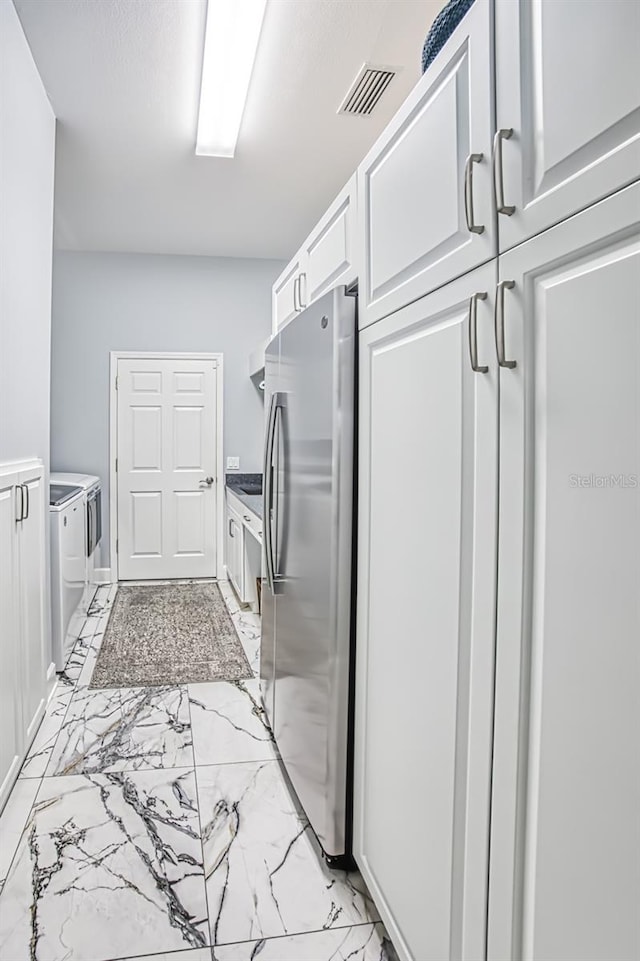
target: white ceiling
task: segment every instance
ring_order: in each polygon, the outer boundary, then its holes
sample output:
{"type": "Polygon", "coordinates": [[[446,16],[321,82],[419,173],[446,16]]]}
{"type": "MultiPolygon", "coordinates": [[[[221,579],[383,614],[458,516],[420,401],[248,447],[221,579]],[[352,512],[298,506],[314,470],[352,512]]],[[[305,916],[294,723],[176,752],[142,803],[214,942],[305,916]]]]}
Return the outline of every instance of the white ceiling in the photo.
{"type": "Polygon", "coordinates": [[[194,149],[206,5],[206,0],[14,0],[35,60],[59,122],[56,185],[56,246],[67,249],[289,258],[351,173],[417,80],[423,38],[444,0],[269,0],[235,159],[195,157],[194,149]],[[335,111],[363,62],[402,67],[371,118],[338,116],[335,111]]]}

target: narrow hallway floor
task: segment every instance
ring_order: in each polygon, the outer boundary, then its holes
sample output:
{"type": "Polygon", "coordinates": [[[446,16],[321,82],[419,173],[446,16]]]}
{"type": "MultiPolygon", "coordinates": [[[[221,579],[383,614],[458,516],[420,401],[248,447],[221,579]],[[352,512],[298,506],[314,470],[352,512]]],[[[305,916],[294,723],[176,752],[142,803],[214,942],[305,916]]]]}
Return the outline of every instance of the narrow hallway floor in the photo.
{"type": "Polygon", "coordinates": [[[88,686],[117,587],[101,587],[90,609],[65,674],[61,676],[17,784],[0,819],[0,959],[6,961],[251,961],[393,961],[394,953],[359,873],[331,872],[321,858],[308,822],[292,801],[281,772],[274,743],[261,705],[258,677],[260,628],[258,616],[240,610],[230,587],[223,581],[220,587],[256,678],[247,681],[202,683],[168,687],[89,690],[88,686]]]}

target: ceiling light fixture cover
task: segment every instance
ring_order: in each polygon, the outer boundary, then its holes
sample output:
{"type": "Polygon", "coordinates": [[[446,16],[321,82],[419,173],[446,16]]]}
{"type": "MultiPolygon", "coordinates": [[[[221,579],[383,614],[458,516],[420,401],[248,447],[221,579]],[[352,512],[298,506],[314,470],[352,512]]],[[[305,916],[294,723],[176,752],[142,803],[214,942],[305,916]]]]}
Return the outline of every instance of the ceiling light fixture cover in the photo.
{"type": "Polygon", "coordinates": [[[208,0],[196,147],[196,155],[233,158],[246,101],[266,6],[266,0],[208,0]]]}

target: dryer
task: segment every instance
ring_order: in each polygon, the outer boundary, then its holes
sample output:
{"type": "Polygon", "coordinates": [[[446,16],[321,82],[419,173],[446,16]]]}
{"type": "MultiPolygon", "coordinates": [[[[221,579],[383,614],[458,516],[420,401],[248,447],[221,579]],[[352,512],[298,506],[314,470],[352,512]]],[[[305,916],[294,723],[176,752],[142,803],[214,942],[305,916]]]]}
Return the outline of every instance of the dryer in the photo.
{"type": "Polygon", "coordinates": [[[102,489],[100,478],[95,475],[76,473],[70,473],[52,472],[51,477],[51,483],[76,486],[82,489],[84,504],[84,530],[86,565],[86,585],[81,606],[86,614],[96,592],[95,570],[98,565],[98,548],[102,535],[101,499],[102,489]]]}

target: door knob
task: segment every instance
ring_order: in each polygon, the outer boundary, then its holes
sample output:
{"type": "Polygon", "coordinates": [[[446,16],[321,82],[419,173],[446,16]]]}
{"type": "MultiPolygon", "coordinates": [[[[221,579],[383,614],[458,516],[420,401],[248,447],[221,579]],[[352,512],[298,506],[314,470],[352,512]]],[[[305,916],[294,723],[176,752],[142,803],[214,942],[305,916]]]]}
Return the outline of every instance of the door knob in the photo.
{"type": "Polygon", "coordinates": [[[199,481],[199,486],[202,487],[204,486],[211,487],[214,481],[213,477],[209,476],[209,477],[199,481]]]}

